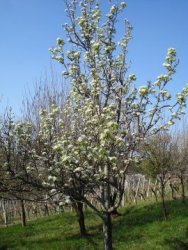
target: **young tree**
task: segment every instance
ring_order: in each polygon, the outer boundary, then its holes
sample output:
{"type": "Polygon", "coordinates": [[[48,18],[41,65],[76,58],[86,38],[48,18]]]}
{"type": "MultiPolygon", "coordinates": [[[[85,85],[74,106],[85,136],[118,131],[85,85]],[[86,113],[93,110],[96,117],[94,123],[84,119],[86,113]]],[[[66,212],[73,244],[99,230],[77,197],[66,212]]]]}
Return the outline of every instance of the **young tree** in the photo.
{"type": "Polygon", "coordinates": [[[185,180],[187,179],[188,173],[188,154],[187,156],[188,148],[188,142],[187,129],[184,127],[182,132],[177,134],[176,142],[175,147],[176,145],[176,149],[174,153],[174,163],[175,161],[174,170],[173,169],[175,176],[177,176],[180,181],[181,189],[181,195],[183,203],[185,203],[185,197],[186,199],[185,190],[185,180]]]}
{"type": "Polygon", "coordinates": [[[174,167],[175,163],[174,155],[175,151],[175,146],[174,142],[169,134],[165,132],[161,132],[159,133],[148,140],[146,145],[142,149],[145,153],[146,158],[143,162],[142,164],[144,171],[144,173],[153,178],[153,179],[158,181],[159,185],[159,190],[162,202],[162,206],[164,218],[166,220],[168,215],[167,208],[165,202],[165,192],[166,186],[170,179],[173,172],[174,167]]]}
{"type": "MultiPolygon", "coordinates": [[[[112,249],[112,234],[111,213],[119,207],[124,190],[125,174],[131,162],[137,159],[136,148],[149,135],[155,134],[162,129],[168,129],[181,114],[182,110],[185,106],[185,99],[188,93],[188,87],[184,88],[177,96],[175,104],[171,105],[171,96],[167,90],[166,85],[172,78],[177,66],[176,53],[174,48],[169,48],[163,65],[167,72],[157,78],[155,82],[150,81],[145,85],[137,88],[135,82],[137,77],[133,74],[128,74],[128,67],[126,61],[128,44],[131,38],[131,32],[132,28],[129,22],[125,20],[125,27],[126,31],[121,41],[117,43],[116,38],[116,24],[118,15],[122,12],[126,5],[124,2],[112,5],[107,15],[104,19],[97,0],[85,0],[79,1],[80,10],[76,0],[66,1],[69,23],[64,25],[67,36],[67,44],[62,38],[57,38],[57,47],[50,49],[53,58],[63,65],[64,70],[64,76],[68,78],[72,86],[69,103],[61,112],[66,114],[70,122],[68,128],[66,124],[61,124],[62,134],[56,144],[61,156],[59,167],[59,172],[67,176],[63,187],[70,187],[76,182],[83,184],[85,192],[81,194],[81,200],[94,210],[101,218],[103,222],[104,242],[106,250],[112,249]],[[169,110],[169,120],[161,127],[161,118],[165,109],[169,110]],[[92,197],[99,203],[96,207],[90,201],[92,197]]],[[[58,177],[55,182],[58,183],[58,177]]]]}

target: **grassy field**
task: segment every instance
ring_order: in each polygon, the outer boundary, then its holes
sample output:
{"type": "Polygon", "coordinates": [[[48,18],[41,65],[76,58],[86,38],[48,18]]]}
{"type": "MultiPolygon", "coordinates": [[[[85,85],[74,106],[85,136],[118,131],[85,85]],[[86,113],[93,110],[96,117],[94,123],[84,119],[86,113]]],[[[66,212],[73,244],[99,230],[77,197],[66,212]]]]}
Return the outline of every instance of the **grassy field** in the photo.
{"type": "MultiPolygon", "coordinates": [[[[113,242],[115,250],[149,250],[158,249],[165,250],[169,249],[180,250],[188,250],[188,202],[184,205],[179,201],[168,201],[168,208],[170,213],[168,221],[162,221],[161,204],[159,203],[141,203],[138,205],[130,206],[120,210],[123,215],[113,219],[113,242]]],[[[34,221],[28,222],[27,228],[23,228],[20,224],[14,225],[7,228],[0,227],[0,250],[6,249],[23,250],[29,249],[70,250],[103,250],[102,227],[100,219],[91,212],[87,210],[86,215],[86,224],[90,236],[84,239],[79,237],[77,221],[74,213],[63,213],[60,215],[56,215],[39,219],[34,221]]]]}

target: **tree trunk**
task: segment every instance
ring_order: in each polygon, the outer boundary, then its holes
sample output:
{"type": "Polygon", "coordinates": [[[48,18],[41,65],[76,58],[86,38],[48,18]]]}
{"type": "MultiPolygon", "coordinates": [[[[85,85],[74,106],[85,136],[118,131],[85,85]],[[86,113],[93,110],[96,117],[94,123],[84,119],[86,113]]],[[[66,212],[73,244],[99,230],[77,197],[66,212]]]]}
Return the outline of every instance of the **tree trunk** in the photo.
{"type": "Polygon", "coordinates": [[[175,192],[173,184],[170,183],[171,193],[172,199],[175,200],[176,199],[175,192]]]}
{"type": "Polygon", "coordinates": [[[146,193],[146,197],[149,197],[150,185],[150,179],[149,179],[146,193]]]}
{"type": "MultiPolygon", "coordinates": [[[[103,211],[103,229],[104,245],[104,249],[107,250],[112,250],[112,228],[111,217],[111,213],[106,211],[103,211]]],[[[113,205],[114,201],[112,201],[111,196],[111,188],[109,183],[107,182],[108,183],[104,183],[103,190],[104,207],[108,209],[113,207],[113,205]]],[[[109,165],[105,165],[104,170],[104,176],[105,176],[108,181],[110,177],[109,174],[109,170],[110,166],[109,165]]]]}
{"type": "Polygon", "coordinates": [[[104,212],[103,215],[103,227],[104,243],[104,249],[107,250],[112,250],[112,228],[111,217],[110,213],[106,212],[104,212]]]}
{"type": "Polygon", "coordinates": [[[118,209],[114,209],[111,213],[110,211],[110,215],[113,217],[117,217],[123,215],[116,210],[118,209]]]}
{"type": "Polygon", "coordinates": [[[44,215],[47,216],[45,215],[49,216],[49,211],[47,202],[45,202],[44,207],[44,215]]]}
{"type": "Polygon", "coordinates": [[[85,221],[83,209],[83,203],[78,201],[78,203],[77,201],[74,207],[76,212],[76,213],[78,217],[78,221],[80,230],[80,236],[83,237],[87,236],[87,233],[85,225],[85,221]]]}
{"type": "Polygon", "coordinates": [[[158,202],[157,191],[152,188],[152,190],[151,190],[155,197],[156,202],[158,202]]]}
{"type": "Polygon", "coordinates": [[[182,173],[180,177],[181,185],[181,190],[182,202],[185,203],[185,192],[184,181],[182,173]]]}
{"type": "Polygon", "coordinates": [[[2,205],[3,213],[4,223],[7,228],[8,225],[8,218],[6,208],[5,200],[3,198],[2,200],[2,205]]]}
{"type": "Polygon", "coordinates": [[[24,201],[22,200],[20,200],[21,210],[21,214],[22,226],[25,227],[26,225],[26,215],[24,201]]]}
{"type": "Polygon", "coordinates": [[[164,184],[161,184],[161,191],[162,205],[163,212],[164,220],[167,220],[167,215],[168,217],[167,210],[165,200],[165,188],[164,184]]]}

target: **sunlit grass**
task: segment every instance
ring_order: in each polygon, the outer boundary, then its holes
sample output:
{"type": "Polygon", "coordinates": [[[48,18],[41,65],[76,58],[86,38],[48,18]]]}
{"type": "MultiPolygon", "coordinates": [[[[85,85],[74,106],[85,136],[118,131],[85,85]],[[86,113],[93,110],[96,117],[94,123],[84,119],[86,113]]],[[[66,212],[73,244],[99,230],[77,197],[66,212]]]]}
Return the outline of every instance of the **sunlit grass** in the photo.
{"type": "MultiPolygon", "coordinates": [[[[122,215],[113,219],[113,241],[115,250],[144,250],[148,249],[175,250],[184,250],[188,249],[188,202],[184,205],[179,201],[169,201],[167,204],[169,212],[169,217],[167,221],[163,221],[160,202],[157,204],[153,202],[147,203],[142,202],[140,204],[120,209],[122,215]]],[[[80,238],[76,215],[72,213],[65,212],[60,215],[56,215],[39,219],[34,221],[28,222],[27,228],[24,228],[19,224],[5,228],[0,228],[0,249],[16,249],[18,250],[29,249],[72,250],[103,250],[102,225],[100,220],[96,215],[89,211],[86,211],[86,224],[89,234],[88,238],[80,238]]]]}

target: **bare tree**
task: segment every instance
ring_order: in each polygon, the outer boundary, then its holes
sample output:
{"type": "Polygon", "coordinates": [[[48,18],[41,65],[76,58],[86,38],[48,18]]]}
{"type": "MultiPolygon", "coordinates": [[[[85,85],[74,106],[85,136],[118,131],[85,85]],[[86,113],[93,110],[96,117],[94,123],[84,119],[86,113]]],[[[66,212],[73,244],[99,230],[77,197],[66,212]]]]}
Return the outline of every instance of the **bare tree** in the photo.
{"type": "Polygon", "coordinates": [[[22,110],[23,120],[27,121],[33,124],[34,125],[37,132],[40,126],[40,119],[39,114],[41,109],[45,109],[45,110],[49,111],[51,105],[54,104],[62,107],[64,105],[66,98],[68,86],[65,85],[65,80],[61,78],[58,77],[57,74],[53,68],[51,66],[51,70],[50,73],[45,75],[35,82],[34,86],[32,91],[28,89],[27,89],[24,98],[23,96],[22,106],[22,110]]]}
{"type": "Polygon", "coordinates": [[[184,123],[183,128],[181,132],[177,133],[176,138],[176,149],[174,155],[175,164],[174,167],[174,172],[175,176],[177,176],[180,181],[181,189],[181,195],[183,203],[185,203],[185,197],[186,199],[185,190],[185,185],[186,181],[188,178],[188,131],[186,127],[185,126],[185,120],[184,123]]]}
{"type": "Polygon", "coordinates": [[[171,136],[166,132],[160,132],[160,133],[153,137],[148,139],[148,140],[145,146],[143,146],[143,150],[145,153],[145,157],[146,157],[142,164],[145,174],[146,174],[156,180],[156,178],[159,184],[159,189],[162,202],[162,204],[164,219],[167,219],[168,213],[167,208],[165,202],[165,194],[166,186],[170,179],[174,168],[175,162],[174,158],[175,148],[174,142],[171,136]]]}

